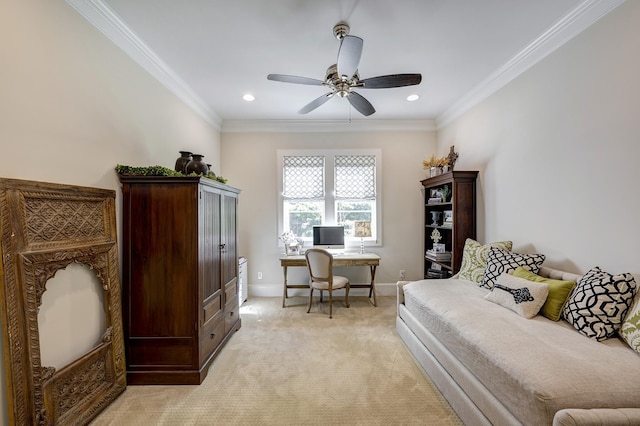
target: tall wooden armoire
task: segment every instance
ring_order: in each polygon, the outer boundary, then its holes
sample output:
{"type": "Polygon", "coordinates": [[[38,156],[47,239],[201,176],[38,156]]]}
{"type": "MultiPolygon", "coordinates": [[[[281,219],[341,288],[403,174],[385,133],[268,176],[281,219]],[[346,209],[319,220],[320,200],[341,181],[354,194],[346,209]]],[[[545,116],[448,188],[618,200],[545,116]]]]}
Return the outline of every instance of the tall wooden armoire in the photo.
{"type": "Polygon", "coordinates": [[[207,178],[193,177],[154,177],[121,175],[122,191],[123,263],[122,292],[127,376],[128,384],[200,384],[206,375],[211,362],[241,324],[238,299],[237,212],[239,190],[207,178]]]}

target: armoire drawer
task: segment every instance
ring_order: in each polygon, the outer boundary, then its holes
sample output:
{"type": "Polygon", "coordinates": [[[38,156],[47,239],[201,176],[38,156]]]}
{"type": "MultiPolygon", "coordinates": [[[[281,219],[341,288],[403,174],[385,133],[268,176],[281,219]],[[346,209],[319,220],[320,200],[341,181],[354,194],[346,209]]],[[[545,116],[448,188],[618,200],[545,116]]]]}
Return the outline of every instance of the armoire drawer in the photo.
{"type": "Polygon", "coordinates": [[[225,310],[224,315],[225,313],[224,326],[225,334],[229,332],[233,327],[235,323],[239,320],[239,305],[238,298],[237,294],[229,300],[225,306],[225,310]]]}
{"type": "Polygon", "coordinates": [[[201,362],[207,359],[207,358],[221,342],[225,334],[225,321],[218,321],[216,322],[211,322],[203,327],[200,334],[200,343],[199,347],[200,351],[200,358],[201,362]]]}

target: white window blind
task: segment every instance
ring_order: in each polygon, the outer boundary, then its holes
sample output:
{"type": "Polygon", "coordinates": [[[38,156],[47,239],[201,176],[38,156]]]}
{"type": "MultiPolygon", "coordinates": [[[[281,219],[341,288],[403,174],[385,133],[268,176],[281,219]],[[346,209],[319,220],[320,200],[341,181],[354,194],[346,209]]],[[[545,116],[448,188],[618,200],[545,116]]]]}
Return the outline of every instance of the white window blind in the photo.
{"type": "Polygon", "coordinates": [[[289,200],[319,200],[324,199],[324,184],[325,162],[324,156],[285,156],[283,159],[283,198],[289,200]]]}
{"type": "Polygon", "coordinates": [[[337,200],[372,200],[376,198],[376,159],[374,155],[339,155],[335,157],[335,195],[337,200]]]}

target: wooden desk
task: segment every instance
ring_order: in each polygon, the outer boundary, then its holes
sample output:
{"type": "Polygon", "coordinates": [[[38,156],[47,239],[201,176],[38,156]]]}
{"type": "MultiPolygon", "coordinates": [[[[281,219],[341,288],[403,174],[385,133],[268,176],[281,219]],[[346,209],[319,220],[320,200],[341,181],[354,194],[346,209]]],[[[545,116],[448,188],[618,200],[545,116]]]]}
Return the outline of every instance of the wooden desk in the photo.
{"type": "MultiPolygon", "coordinates": [[[[346,266],[369,266],[371,279],[370,283],[366,284],[350,284],[350,288],[369,288],[369,299],[373,298],[373,305],[377,306],[375,287],[375,275],[376,269],[379,264],[381,258],[376,254],[372,253],[356,253],[352,254],[334,255],[333,267],[346,266]]],[[[295,256],[283,256],[279,258],[283,271],[284,276],[283,297],[282,306],[285,307],[285,301],[288,297],[288,288],[309,288],[309,284],[288,284],[287,277],[287,271],[288,267],[307,267],[305,256],[301,255],[295,256]]]]}

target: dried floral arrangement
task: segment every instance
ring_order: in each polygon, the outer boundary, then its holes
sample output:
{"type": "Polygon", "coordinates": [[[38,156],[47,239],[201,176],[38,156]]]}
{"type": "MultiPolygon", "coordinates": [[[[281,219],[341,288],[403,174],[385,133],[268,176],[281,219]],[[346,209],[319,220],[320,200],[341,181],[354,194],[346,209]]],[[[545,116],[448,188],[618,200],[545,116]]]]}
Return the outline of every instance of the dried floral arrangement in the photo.
{"type": "Polygon", "coordinates": [[[423,160],[423,169],[429,169],[433,167],[439,167],[450,166],[448,170],[453,170],[455,164],[459,156],[455,151],[455,145],[450,146],[450,151],[447,156],[438,158],[433,153],[428,160],[423,160]]]}
{"type": "Polygon", "coordinates": [[[449,157],[436,157],[434,153],[428,160],[424,160],[423,163],[423,167],[424,169],[428,169],[432,167],[442,167],[448,165],[449,165],[449,157]]]}

